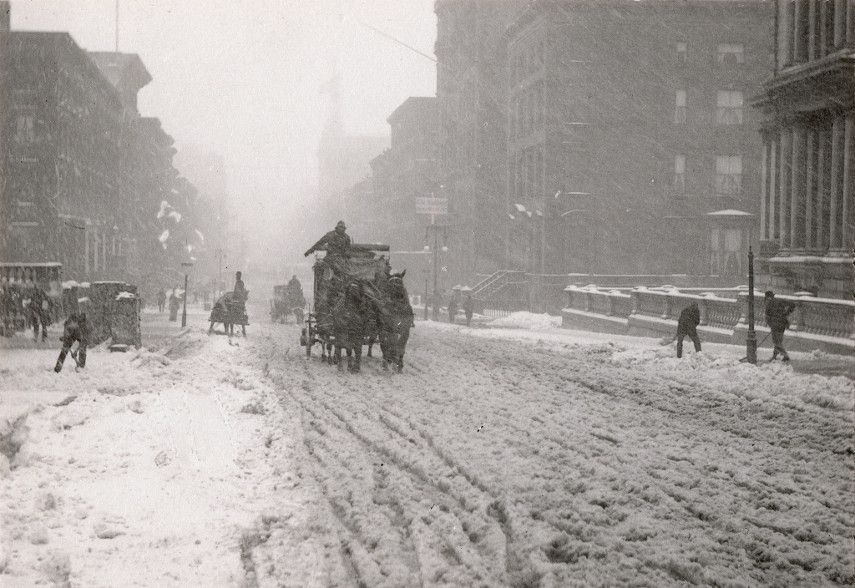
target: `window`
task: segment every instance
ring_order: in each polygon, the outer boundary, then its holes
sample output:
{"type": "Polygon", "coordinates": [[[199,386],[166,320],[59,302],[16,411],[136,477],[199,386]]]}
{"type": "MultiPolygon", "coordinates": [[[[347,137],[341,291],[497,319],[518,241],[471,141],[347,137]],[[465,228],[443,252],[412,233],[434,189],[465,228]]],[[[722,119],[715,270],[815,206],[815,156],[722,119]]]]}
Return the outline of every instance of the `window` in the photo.
{"type": "Polygon", "coordinates": [[[686,63],[687,59],[687,44],[684,42],[677,42],[674,46],[675,55],[675,59],[677,63],[686,63]]]}
{"type": "Polygon", "coordinates": [[[717,96],[717,102],[716,123],[722,125],[738,125],[743,123],[743,95],[741,91],[718,91],[717,96]]]}
{"type": "Polygon", "coordinates": [[[717,63],[724,65],[736,65],[744,63],[744,49],[742,44],[719,44],[717,48],[717,63]]]}
{"type": "Polygon", "coordinates": [[[35,119],[34,114],[30,113],[18,114],[16,125],[16,132],[15,139],[16,143],[27,144],[35,142],[35,119]]]}
{"type": "Polygon", "coordinates": [[[684,155],[676,155],[674,158],[674,169],[673,184],[674,192],[681,195],[685,193],[685,171],[686,159],[684,155]]]}
{"type": "Polygon", "coordinates": [[[685,90],[676,90],[675,103],[674,123],[679,124],[686,123],[687,119],[686,92],[685,90]]]}
{"type": "Polygon", "coordinates": [[[715,188],[717,196],[737,197],[741,195],[742,191],[742,158],[739,154],[735,156],[717,156],[716,161],[716,171],[715,188]]]}

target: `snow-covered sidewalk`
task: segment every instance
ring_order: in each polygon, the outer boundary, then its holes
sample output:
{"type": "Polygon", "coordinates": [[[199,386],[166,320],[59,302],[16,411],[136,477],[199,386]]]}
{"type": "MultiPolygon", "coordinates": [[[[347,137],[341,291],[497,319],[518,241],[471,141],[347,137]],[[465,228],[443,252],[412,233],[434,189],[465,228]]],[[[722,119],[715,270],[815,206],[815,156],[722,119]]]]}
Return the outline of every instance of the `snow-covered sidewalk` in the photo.
{"type": "MultiPolygon", "coordinates": [[[[312,514],[285,458],[290,423],[284,420],[255,360],[261,354],[246,340],[207,336],[197,331],[174,339],[165,351],[118,354],[91,352],[86,370],[74,371],[72,361],[59,376],[51,370],[57,351],[4,350],[0,359],[0,433],[4,433],[0,462],[0,584],[13,586],[49,582],[85,586],[205,586],[241,584],[256,574],[248,554],[275,525],[298,525],[312,514]]],[[[297,559],[310,557],[303,546],[293,546],[297,559]]]]}

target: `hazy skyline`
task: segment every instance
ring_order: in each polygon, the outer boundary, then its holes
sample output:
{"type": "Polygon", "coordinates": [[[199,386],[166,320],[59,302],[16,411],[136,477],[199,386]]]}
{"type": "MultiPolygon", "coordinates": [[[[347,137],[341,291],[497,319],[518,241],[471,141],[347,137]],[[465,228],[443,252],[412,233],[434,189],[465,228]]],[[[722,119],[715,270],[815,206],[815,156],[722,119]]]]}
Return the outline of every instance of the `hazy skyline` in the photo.
{"type": "MultiPolygon", "coordinates": [[[[247,218],[246,201],[257,203],[252,208],[267,218],[279,208],[277,201],[297,193],[315,180],[317,143],[327,112],[327,98],[318,91],[331,75],[336,63],[341,79],[341,95],[344,125],[351,133],[388,134],[387,116],[409,95],[435,95],[435,63],[366,28],[360,21],[380,29],[431,55],[436,32],[432,0],[255,0],[249,2],[138,0],[121,0],[119,15],[119,51],[139,54],[154,80],[139,93],[139,108],[143,115],[161,118],[165,130],[175,138],[177,147],[192,145],[221,153],[227,161],[230,190],[235,208],[247,218]]],[[[12,30],[68,31],[81,47],[89,51],[115,50],[115,0],[12,0],[12,30]]]]}

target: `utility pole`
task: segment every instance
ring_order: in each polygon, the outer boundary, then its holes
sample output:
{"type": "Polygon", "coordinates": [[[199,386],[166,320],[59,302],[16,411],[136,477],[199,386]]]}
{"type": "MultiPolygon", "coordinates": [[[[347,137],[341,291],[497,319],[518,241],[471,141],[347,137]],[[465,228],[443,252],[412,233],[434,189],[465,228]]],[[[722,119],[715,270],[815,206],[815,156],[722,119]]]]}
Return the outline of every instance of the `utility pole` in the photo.
{"type": "Polygon", "coordinates": [[[182,322],[181,324],[182,328],[186,327],[187,307],[187,301],[189,294],[188,290],[189,276],[189,272],[193,265],[192,260],[187,262],[182,262],[182,266],[184,267],[184,289],[182,318],[182,322]]]}
{"type": "Polygon", "coordinates": [[[433,230],[434,237],[433,254],[433,296],[434,300],[433,311],[433,320],[437,321],[439,316],[438,285],[438,226],[434,224],[434,217],[432,216],[432,222],[431,226],[433,230]]]}
{"type": "Polygon", "coordinates": [[[752,364],[757,364],[757,343],[755,329],[754,302],[754,257],[752,248],[749,244],[748,259],[748,328],[746,342],[746,357],[748,362],[752,364]]]}

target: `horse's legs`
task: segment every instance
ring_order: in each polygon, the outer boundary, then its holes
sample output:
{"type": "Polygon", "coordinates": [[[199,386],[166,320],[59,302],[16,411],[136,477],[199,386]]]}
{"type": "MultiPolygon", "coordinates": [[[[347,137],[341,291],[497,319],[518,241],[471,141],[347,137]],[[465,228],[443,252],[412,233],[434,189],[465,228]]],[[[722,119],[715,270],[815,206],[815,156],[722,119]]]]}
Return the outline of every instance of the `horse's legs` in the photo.
{"type": "Polygon", "coordinates": [[[397,363],[398,371],[401,372],[403,368],[403,358],[405,351],[406,346],[409,336],[410,327],[404,327],[401,331],[398,337],[396,348],[397,363]]]}

